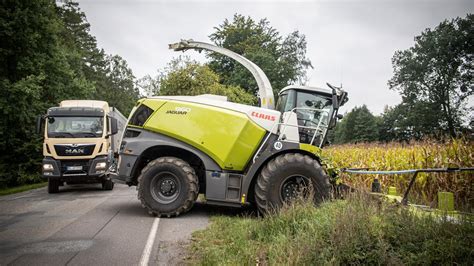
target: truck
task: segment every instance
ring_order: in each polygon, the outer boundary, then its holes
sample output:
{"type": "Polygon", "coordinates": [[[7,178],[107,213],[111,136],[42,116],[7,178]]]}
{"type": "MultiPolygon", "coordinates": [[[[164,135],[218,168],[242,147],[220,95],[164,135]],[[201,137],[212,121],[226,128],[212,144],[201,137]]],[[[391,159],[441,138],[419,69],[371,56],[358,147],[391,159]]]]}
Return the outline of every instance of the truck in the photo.
{"type": "Polygon", "coordinates": [[[65,184],[101,183],[104,190],[112,190],[115,185],[108,174],[109,168],[116,164],[115,159],[118,155],[121,136],[128,120],[116,108],[112,107],[105,101],[87,100],[65,100],[60,102],[59,106],[49,108],[46,114],[37,118],[37,133],[43,133],[44,140],[43,144],[42,177],[48,181],[48,193],[59,193],[59,187],[65,184]]]}
{"type": "Polygon", "coordinates": [[[346,91],[329,84],[327,88],[292,85],[280,90],[278,100],[275,105],[273,90],[265,73],[254,63],[242,56],[227,49],[202,42],[188,40],[169,45],[174,51],[207,50],[233,58],[249,70],[257,81],[260,107],[228,102],[225,97],[212,95],[184,96],[166,96],[150,97],[139,100],[132,111],[120,146],[118,172],[114,174],[114,180],[133,186],[138,186],[138,198],[151,215],[168,217],[177,216],[190,210],[199,194],[204,194],[207,204],[238,207],[254,203],[262,213],[268,213],[301,196],[312,197],[315,203],[328,199],[333,194],[330,179],[322,165],[320,150],[326,142],[327,133],[341,117],[337,110],[348,100],[346,91]]]}

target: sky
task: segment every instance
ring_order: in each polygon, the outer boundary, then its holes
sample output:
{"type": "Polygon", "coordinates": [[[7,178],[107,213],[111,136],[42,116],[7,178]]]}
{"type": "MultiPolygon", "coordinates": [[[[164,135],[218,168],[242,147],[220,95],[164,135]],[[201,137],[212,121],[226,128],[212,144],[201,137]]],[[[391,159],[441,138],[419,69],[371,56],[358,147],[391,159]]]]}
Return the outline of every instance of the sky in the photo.
{"type": "MultiPolygon", "coordinates": [[[[414,37],[427,28],[434,28],[443,20],[458,17],[465,17],[467,13],[474,13],[474,1],[454,0],[405,0],[401,1],[383,0],[358,1],[354,0],[319,1],[301,0],[294,1],[272,0],[223,0],[219,1],[187,0],[164,1],[154,0],[79,0],[81,10],[85,13],[91,26],[91,34],[97,38],[98,46],[111,54],[118,54],[126,60],[138,79],[146,75],[156,76],[157,69],[162,69],[174,58],[181,54],[168,49],[168,44],[177,42],[182,39],[210,42],[209,36],[227,17],[230,21],[235,13],[252,17],[255,21],[266,17],[272,26],[285,36],[296,30],[305,35],[307,42],[307,56],[315,67],[307,72],[310,86],[325,87],[326,82],[336,85],[342,85],[349,94],[349,102],[341,109],[342,113],[365,103],[374,114],[380,114],[386,106],[394,106],[402,100],[397,92],[389,89],[387,82],[393,75],[391,60],[395,51],[407,49],[414,45],[414,37]]],[[[206,62],[206,55],[193,51],[187,51],[186,55],[200,62],[206,62]]]]}

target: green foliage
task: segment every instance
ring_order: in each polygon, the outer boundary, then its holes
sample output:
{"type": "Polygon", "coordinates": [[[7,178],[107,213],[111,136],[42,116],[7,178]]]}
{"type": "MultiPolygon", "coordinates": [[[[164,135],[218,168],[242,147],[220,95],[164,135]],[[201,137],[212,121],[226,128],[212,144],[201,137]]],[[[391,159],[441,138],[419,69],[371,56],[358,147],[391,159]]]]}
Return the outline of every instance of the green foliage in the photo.
{"type": "Polygon", "coordinates": [[[11,186],[19,184],[38,182],[42,149],[40,136],[36,136],[34,132],[36,116],[45,114],[48,107],[56,106],[61,101],[67,99],[85,99],[92,98],[106,100],[126,113],[133,105],[138,95],[133,80],[133,75],[123,59],[117,56],[104,56],[104,52],[98,49],[94,38],[89,32],[90,25],[76,3],[68,2],[58,7],[51,1],[46,0],[30,1],[8,0],[0,3],[0,48],[0,108],[2,115],[0,122],[0,187],[11,186]]]}
{"type": "Polygon", "coordinates": [[[399,126],[401,131],[409,132],[415,137],[437,134],[441,132],[447,132],[454,137],[461,127],[462,118],[468,110],[465,107],[468,97],[474,94],[474,77],[473,73],[474,45],[472,41],[474,37],[474,15],[469,14],[464,18],[458,18],[440,23],[434,30],[427,29],[415,38],[415,45],[407,50],[396,52],[392,59],[394,75],[389,82],[390,88],[399,91],[402,96],[402,106],[403,112],[397,112],[398,120],[403,120],[399,126]],[[422,125],[418,124],[422,121],[422,125]]]}
{"type": "Polygon", "coordinates": [[[235,86],[225,85],[220,84],[218,75],[211,70],[207,65],[201,65],[195,61],[191,61],[188,59],[179,58],[173,60],[169,65],[163,76],[161,77],[159,95],[189,95],[212,94],[227,96],[229,101],[234,102],[252,105],[256,105],[256,97],[235,86]]]}
{"type": "Polygon", "coordinates": [[[47,182],[44,182],[40,183],[30,184],[24,185],[8,188],[0,189],[0,196],[8,195],[22,192],[26,191],[43,187],[47,186],[48,183],[47,182]]]}
{"type": "Polygon", "coordinates": [[[462,220],[458,223],[453,223],[432,215],[399,208],[383,202],[374,201],[362,195],[355,195],[344,201],[327,202],[316,208],[312,203],[303,202],[290,206],[278,213],[262,218],[218,216],[213,217],[211,225],[206,229],[193,234],[192,251],[192,263],[204,265],[339,265],[353,264],[360,265],[420,265],[470,264],[474,258],[474,225],[468,221],[462,220]]]}
{"type": "Polygon", "coordinates": [[[0,123],[0,186],[14,185],[20,181],[33,182],[38,180],[38,167],[41,155],[40,139],[34,136],[34,123],[36,115],[43,113],[47,107],[66,97],[82,97],[89,94],[93,88],[91,83],[87,81],[82,73],[75,71],[73,62],[77,55],[68,52],[60,37],[62,27],[62,23],[56,13],[56,8],[52,1],[2,1],[0,8],[0,39],[2,39],[0,50],[0,83],[2,87],[0,91],[0,104],[2,111],[2,119],[0,123]]]}
{"type": "Polygon", "coordinates": [[[379,122],[377,118],[369,111],[366,105],[359,107],[354,107],[349,113],[345,114],[344,118],[337,125],[332,136],[334,143],[348,143],[367,142],[374,141],[378,140],[378,126],[379,122]]]}
{"type": "MultiPolygon", "coordinates": [[[[217,45],[231,50],[247,58],[259,66],[267,75],[275,91],[276,95],[281,88],[296,82],[304,83],[306,78],[305,74],[307,68],[312,67],[310,60],[306,58],[306,43],[305,36],[297,31],[292,32],[288,36],[284,37],[274,28],[270,26],[270,22],[266,19],[255,21],[251,18],[235,14],[232,21],[226,19],[222,24],[215,28],[215,32],[208,37],[217,45]]],[[[257,92],[257,84],[249,71],[232,59],[218,54],[210,54],[210,68],[219,75],[221,82],[227,85],[238,86],[253,94],[257,92]]]]}
{"type": "Polygon", "coordinates": [[[93,83],[94,89],[87,97],[88,98],[107,101],[110,105],[119,109],[123,114],[127,115],[139,97],[139,93],[138,88],[135,84],[135,78],[131,70],[124,59],[118,55],[108,55],[97,47],[97,43],[95,37],[90,34],[90,25],[87,21],[85,14],[80,9],[78,3],[72,2],[67,2],[58,9],[58,14],[61,18],[64,26],[61,33],[61,37],[67,47],[68,51],[76,56],[75,61],[70,63],[75,65],[75,70],[80,73],[83,73],[88,81],[93,83]]]}
{"type": "Polygon", "coordinates": [[[97,71],[102,75],[95,80],[96,91],[92,97],[92,98],[106,101],[112,106],[118,108],[126,117],[133,107],[140,94],[139,93],[138,88],[135,83],[135,78],[126,61],[121,57],[117,55],[106,55],[103,62],[103,67],[97,71]]]}

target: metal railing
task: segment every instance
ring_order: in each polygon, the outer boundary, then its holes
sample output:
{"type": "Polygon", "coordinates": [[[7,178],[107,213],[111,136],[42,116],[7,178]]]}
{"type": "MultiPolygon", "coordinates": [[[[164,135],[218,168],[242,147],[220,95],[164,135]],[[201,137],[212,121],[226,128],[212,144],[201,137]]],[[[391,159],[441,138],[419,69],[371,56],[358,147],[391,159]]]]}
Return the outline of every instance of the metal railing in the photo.
{"type": "MultiPolygon", "coordinates": [[[[299,143],[299,140],[295,141],[284,139],[285,134],[284,133],[287,127],[296,127],[298,131],[298,137],[300,128],[314,130],[313,135],[309,144],[312,145],[319,131],[322,137],[318,146],[321,148],[324,140],[324,136],[328,129],[327,125],[322,124],[322,117],[320,118],[316,127],[308,126],[304,126],[289,124],[290,114],[285,121],[276,123],[272,127],[269,134],[266,137],[255,154],[253,158],[253,162],[255,162],[258,156],[268,140],[271,135],[275,130],[278,126],[278,140],[280,141],[282,140],[290,142],[299,143]]],[[[326,118],[329,118],[329,111],[324,109],[304,108],[294,108],[289,112],[294,113],[298,110],[308,110],[316,112],[320,112],[322,114],[327,114],[326,118]]]]}

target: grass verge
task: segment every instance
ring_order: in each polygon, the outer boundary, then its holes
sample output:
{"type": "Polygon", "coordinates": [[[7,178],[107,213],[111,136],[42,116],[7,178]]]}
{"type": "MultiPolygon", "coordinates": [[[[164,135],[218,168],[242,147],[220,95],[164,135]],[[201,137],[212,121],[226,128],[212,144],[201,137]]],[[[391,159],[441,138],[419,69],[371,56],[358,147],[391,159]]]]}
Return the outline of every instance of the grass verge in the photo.
{"type": "Polygon", "coordinates": [[[194,232],[191,247],[191,258],[193,263],[206,265],[227,264],[233,265],[278,264],[313,264],[317,265],[362,264],[414,264],[418,265],[461,264],[471,265],[474,260],[474,224],[462,220],[455,224],[435,215],[425,214],[421,215],[417,212],[389,204],[371,200],[364,196],[358,195],[343,201],[326,202],[317,208],[309,203],[299,203],[288,207],[279,214],[270,215],[263,218],[219,216],[211,217],[212,223],[206,230],[194,232]]]}
{"type": "Polygon", "coordinates": [[[43,183],[29,184],[20,186],[9,188],[0,189],[0,196],[2,196],[17,193],[26,191],[34,189],[43,187],[47,185],[49,183],[45,182],[41,182],[43,183]]]}

